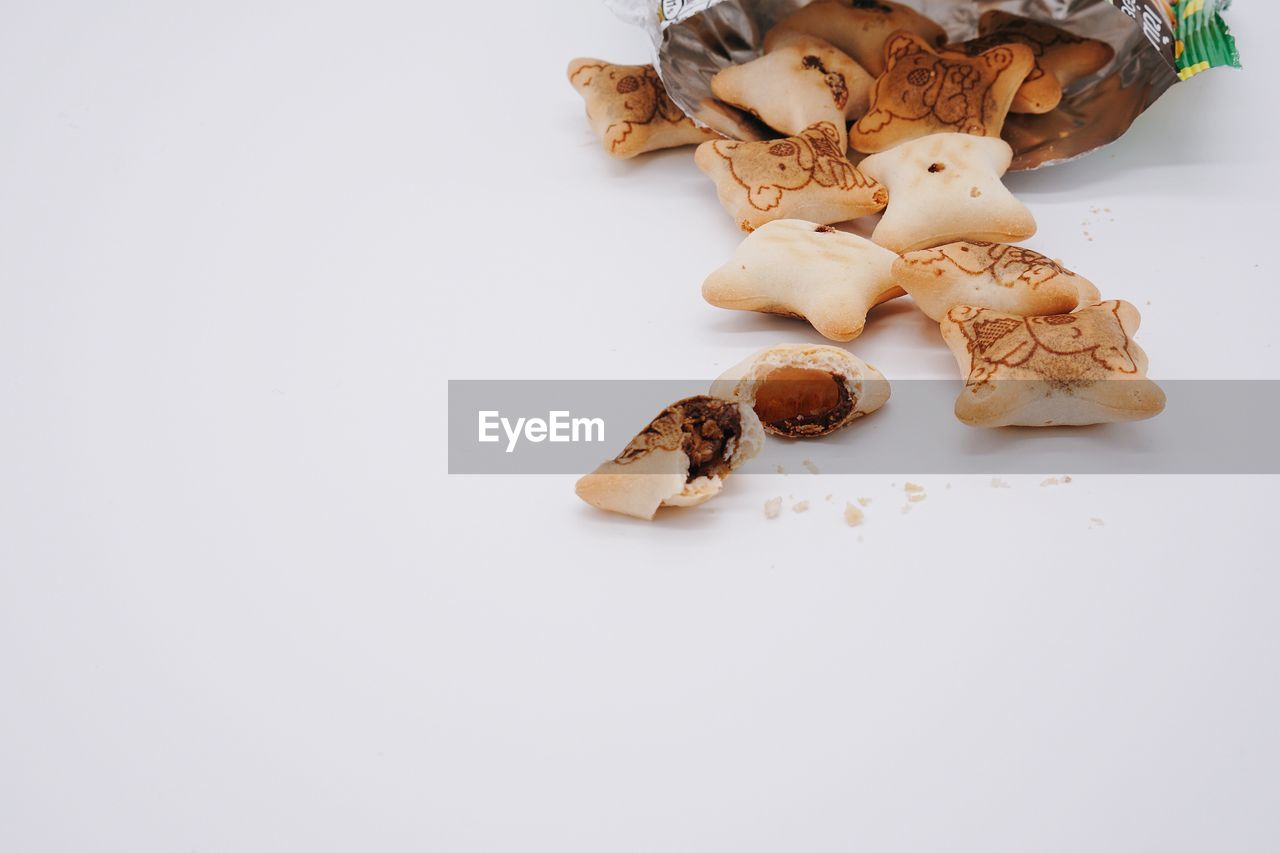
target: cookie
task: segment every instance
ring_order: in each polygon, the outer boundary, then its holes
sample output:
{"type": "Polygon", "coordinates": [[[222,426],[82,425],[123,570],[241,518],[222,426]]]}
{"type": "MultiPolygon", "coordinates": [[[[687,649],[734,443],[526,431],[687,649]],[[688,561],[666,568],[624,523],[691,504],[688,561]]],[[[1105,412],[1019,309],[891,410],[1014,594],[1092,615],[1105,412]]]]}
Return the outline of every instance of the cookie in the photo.
{"type": "Polygon", "coordinates": [[[873,153],[887,150],[906,141],[936,133],[952,132],[999,138],[1015,93],[1035,64],[1032,49],[1022,44],[999,45],[971,57],[955,54],[939,55],[927,42],[912,33],[896,33],[886,45],[886,71],[878,77],[872,90],[870,110],[852,126],[849,136],[851,146],[860,152],[873,153]]]}
{"type": "Polygon", "coordinates": [[[1004,140],[953,133],[933,135],[908,142],[891,150],[867,157],[858,167],[868,176],[884,184],[889,193],[889,206],[871,238],[877,243],[898,253],[964,240],[1013,242],[1031,237],[1037,229],[1032,215],[999,181],[1011,162],[1012,150],[1004,140]]]}
{"type": "Polygon", "coordinates": [[[705,279],[702,289],[704,300],[717,307],[785,315],[806,319],[826,338],[837,341],[850,341],[862,332],[868,311],[874,306],[904,293],[895,283],[893,272],[896,254],[858,236],[807,221],[787,219],[766,223],[743,240],[731,259],[705,279]]]}
{"type": "Polygon", "coordinates": [[[844,156],[843,135],[832,122],[820,122],[796,135],[782,139],[746,142],[719,140],[702,143],[695,153],[695,162],[716,184],[720,201],[742,230],[750,231],[776,219],[795,218],[828,224],[850,220],[883,210],[889,198],[885,188],[858,169],[844,156]]]}
{"type": "Polygon", "coordinates": [[[890,397],[889,383],[878,370],[843,349],[825,345],[791,344],[763,349],[727,371],[712,386],[711,395],[751,406],[767,433],[789,438],[813,438],[827,435],[880,408],[890,397]]]}
{"type": "Polygon", "coordinates": [[[697,143],[721,137],[718,133],[695,125],[669,97],[653,66],[614,65],[597,59],[579,58],[568,64],[568,79],[585,99],[587,117],[593,130],[601,139],[605,151],[616,157],[626,159],[645,152],[697,143]]]}
{"type": "Polygon", "coordinates": [[[909,293],[920,309],[933,320],[940,321],[954,305],[967,305],[1022,316],[1030,316],[1069,313],[1081,305],[1098,301],[1101,295],[1092,283],[1045,256],[1026,248],[982,241],[963,241],[907,253],[894,260],[892,279],[909,293]]]}
{"type": "Polygon", "coordinates": [[[1026,317],[970,306],[953,306],[940,323],[941,332],[967,381],[955,405],[956,417],[968,424],[982,427],[1076,425],[1139,420],[1155,416],[1163,410],[1166,397],[1158,385],[1146,378],[1147,356],[1132,339],[1141,321],[1138,311],[1128,302],[1113,300],[1087,306],[1074,313],[1026,317]]]}
{"type": "Polygon", "coordinates": [[[713,76],[710,83],[712,93],[723,101],[752,113],[774,129],[788,135],[797,134],[820,121],[830,123],[838,129],[843,152],[846,121],[858,118],[867,111],[873,78],[853,60],[821,39],[798,33],[776,49],[752,61],[724,69],[713,76]]]}
{"type": "Polygon", "coordinates": [[[708,500],[721,490],[725,478],[736,468],[759,452],[764,440],[763,428],[750,406],[707,396],[697,396],[680,400],[665,409],[613,459],[577,481],[575,491],[580,498],[599,509],[651,520],[660,506],[692,506],[708,500]]]}
{"type": "Polygon", "coordinates": [[[947,46],[947,50],[957,49],[970,56],[994,46],[1016,43],[1026,45],[1034,52],[1035,65],[1015,95],[1011,108],[1011,112],[1039,114],[1048,112],[1058,106],[1064,88],[1081,78],[1098,71],[1107,65],[1114,56],[1114,48],[1102,41],[1078,36],[1052,25],[997,10],[990,10],[979,18],[979,37],[961,45],[947,46]]]}
{"type": "Polygon", "coordinates": [[[940,46],[946,41],[946,32],[929,18],[904,5],[884,0],[818,0],[801,8],[778,22],[766,35],[764,46],[767,53],[792,32],[801,32],[824,39],[846,54],[873,75],[880,75],[884,69],[884,47],[889,38],[899,30],[914,33],[931,45],[940,46]]]}

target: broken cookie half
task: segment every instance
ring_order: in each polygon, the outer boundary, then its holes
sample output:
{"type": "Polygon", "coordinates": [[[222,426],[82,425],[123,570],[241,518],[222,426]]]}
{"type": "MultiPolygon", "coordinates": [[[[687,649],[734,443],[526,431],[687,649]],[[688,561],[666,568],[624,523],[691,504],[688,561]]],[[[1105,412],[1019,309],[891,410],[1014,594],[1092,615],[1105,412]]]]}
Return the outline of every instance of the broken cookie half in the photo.
{"type": "Polygon", "coordinates": [[[720,491],[725,477],[746,460],[755,456],[763,446],[764,432],[751,406],[707,396],[694,396],[672,403],[633,439],[619,455],[577,481],[575,491],[580,498],[598,508],[651,521],[660,506],[692,506],[708,500],[720,491]]]}
{"type": "Polygon", "coordinates": [[[711,387],[712,396],[749,405],[768,433],[788,438],[813,438],[827,435],[880,408],[890,397],[889,383],[877,369],[841,348],[824,345],[793,344],[774,346],[761,350],[727,371],[711,387]]]}

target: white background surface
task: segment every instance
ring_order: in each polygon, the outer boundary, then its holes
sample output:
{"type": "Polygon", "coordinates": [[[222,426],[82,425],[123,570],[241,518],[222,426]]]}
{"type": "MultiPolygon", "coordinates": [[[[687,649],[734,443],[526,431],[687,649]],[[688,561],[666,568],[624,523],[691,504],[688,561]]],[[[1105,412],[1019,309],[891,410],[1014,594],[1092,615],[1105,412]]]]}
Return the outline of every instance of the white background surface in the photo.
{"type": "MultiPolygon", "coordinates": [[[[9,3],[0,18],[0,850],[20,851],[503,850],[1270,851],[1280,846],[1277,637],[1271,478],[1081,478],[1043,489],[1037,479],[919,478],[930,498],[903,515],[902,482],[880,477],[738,476],[714,503],[646,525],[600,515],[573,498],[571,477],[448,478],[442,426],[446,378],[709,377],[761,345],[818,338],[804,324],[712,309],[697,288],[741,239],[685,149],[620,164],[599,151],[562,69],[576,54],[643,62],[648,43],[592,1],[436,7],[430,4],[9,3]],[[811,511],[765,522],[759,508],[773,494],[810,500],[811,511]],[[846,528],[839,511],[854,496],[873,497],[863,528],[846,528]]],[[[1244,1],[1230,13],[1249,70],[1212,72],[1173,89],[1119,144],[1075,164],[1010,179],[1041,224],[1032,243],[1140,307],[1153,378],[1279,378],[1271,329],[1280,303],[1274,257],[1276,7],[1244,1]]],[[[953,375],[954,362],[906,302],[883,310],[851,349],[897,378],[953,375]]]]}

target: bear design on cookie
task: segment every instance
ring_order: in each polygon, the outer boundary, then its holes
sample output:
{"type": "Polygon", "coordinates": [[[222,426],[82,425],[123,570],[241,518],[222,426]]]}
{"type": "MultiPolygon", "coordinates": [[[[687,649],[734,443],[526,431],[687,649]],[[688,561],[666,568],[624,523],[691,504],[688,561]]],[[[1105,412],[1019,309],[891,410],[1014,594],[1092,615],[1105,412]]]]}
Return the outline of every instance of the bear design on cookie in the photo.
{"type": "Polygon", "coordinates": [[[672,100],[652,66],[615,65],[596,59],[580,58],[569,65],[569,80],[586,100],[588,117],[607,152],[622,158],[658,148],[675,147],[719,137],[712,131],[696,126],[672,100]]]}
{"type": "Polygon", "coordinates": [[[972,57],[937,54],[922,38],[902,31],[886,44],[886,71],[875,83],[870,110],[854,126],[850,141],[854,148],[867,153],[883,151],[905,141],[934,133],[952,132],[999,137],[1015,91],[1035,64],[1031,49],[1021,44],[1000,45],[972,57]]]}
{"type": "Polygon", "coordinates": [[[714,150],[728,161],[734,178],[746,192],[750,205],[760,211],[772,210],[778,206],[785,192],[799,190],[815,183],[820,186],[852,189],[871,186],[874,182],[858,171],[838,148],[839,136],[834,126],[827,122],[821,122],[795,136],[773,142],[766,151],[774,162],[771,168],[755,173],[741,173],[735,167],[733,158],[726,155],[738,147],[740,143],[726,142],[713,143],[714,150]]]}
{"type": "Polygon", "coordinates": [[[1002,367],[1030,369],[1047,376],[1065,380],[1070,373],[1082,380],[1102,378],[1111,373],[1137,375],[1141,369],[1131,347],[1131,340],[1119,315],[1121,302],[1100,303],[1082,314],[1067,314],[1020,318],[963,306],[952,309],[946,320],[959,328],[967,340],[972,359],[968,385],[981,385],[993,379],[1002,367]]]}

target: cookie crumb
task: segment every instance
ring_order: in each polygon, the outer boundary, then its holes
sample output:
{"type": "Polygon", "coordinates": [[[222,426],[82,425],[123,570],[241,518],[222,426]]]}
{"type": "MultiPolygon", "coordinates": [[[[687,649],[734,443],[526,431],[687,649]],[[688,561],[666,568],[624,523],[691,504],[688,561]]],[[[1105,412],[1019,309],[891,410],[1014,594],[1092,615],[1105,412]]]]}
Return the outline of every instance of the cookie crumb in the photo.
{"type": "Polygon", "coordinates": [[[792,510],[797,513],[801,513],[807,511],[809,508],[809,502],[806,500],[801,500],[792,506],[792,510]]]}
{"type": "Polygon", "coordinates": [[[923,493],[916,493],[914,494],[908,495],[907,500],[912,503],[918,503],[924,501],[927,497],[927,495],[923,493]]]}
{"type": "Polygon", "coordinates": [[[924,487],[911,482],[904,483],[904,491],[908,494],[917,494],[925,492],[924,487]]]}
{"type": "Polygon", "coordinates": [[[820,473],[818,468],[812,461],[811,459],[806,458],[802,460],[802,465],[812,474],[816,474],[820,473]]]}
{"type": "Polygon", "coordinates": [[[993,478],[990,483],[991,488],[1011,488],[1010,484],[1003,480],[998,478],[993,478]]]}
{"type": "Polygon", "coordinates": [[[864,514],[862,510],[850,503],[846,503],[844,511],[844,519],[847,525],[852,527],[860,525],[864,519],[864,514]]]}
{"type": "Polygon", "coordinates": [[[1062,484],[1068,484],[1072,482],[1072,477],[1068,475],[1062,477],[1062,484]]]}
{"type": "Polygon", "coordinates": [[[860,497],[856,499],[860,506],[865,507],[869,506],[872,502],[872,499],[867,497],[860,497]]]}
{"type": "Polygon", "coordinates": [[[1055,486],[1060,484],[1060,480],[1056,477],[1051,477],[1042,481],[1040,484],[1040,487],[1055,486]]]}
{"type": "Polygon", "coordinates": [[[779,463],[776,467],[776,473],[784,475],[786,474],[784,467],[779,463]]]}
{"type": "Polygon", "coordinates": [[[775,519],[780,513],[783,499],[779,496],[767,500],[764,505],[764,514],[767,519],[775,519]]]}

